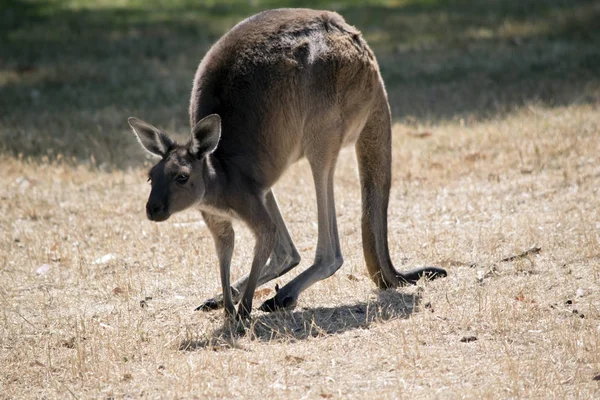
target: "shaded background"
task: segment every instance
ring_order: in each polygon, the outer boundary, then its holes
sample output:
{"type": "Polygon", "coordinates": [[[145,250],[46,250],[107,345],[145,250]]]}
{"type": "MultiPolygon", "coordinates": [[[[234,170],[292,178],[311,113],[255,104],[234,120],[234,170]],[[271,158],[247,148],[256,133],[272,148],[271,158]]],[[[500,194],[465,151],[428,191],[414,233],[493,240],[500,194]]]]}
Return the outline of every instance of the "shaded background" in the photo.
{"type": "Polygon", "coordinates": [[[497,0],[463,1],[459,0],[285,1],[101,0],[47,0],[43,1],[3,0],[0,10],[0,154],[52,160],[60,157],[74,163],[88,163],[106,168],[120,168],[141,163],[145,156],[129,132],[126,120],[130,115],[142,118],[170,132],[185,136],[189,129],[187,110],[194,71],[205,52],[221,35],[242,19],[266,8],[304,6],[335,10],[363,32],[378,58],[388,91],[394,119],[405,124],[425,125],[443,120],[457,120],[462,123],[495,117],[529,104],[553,107],[576,103],[598,103],[600,97],[600,2],[589,0],[497,0]]]}

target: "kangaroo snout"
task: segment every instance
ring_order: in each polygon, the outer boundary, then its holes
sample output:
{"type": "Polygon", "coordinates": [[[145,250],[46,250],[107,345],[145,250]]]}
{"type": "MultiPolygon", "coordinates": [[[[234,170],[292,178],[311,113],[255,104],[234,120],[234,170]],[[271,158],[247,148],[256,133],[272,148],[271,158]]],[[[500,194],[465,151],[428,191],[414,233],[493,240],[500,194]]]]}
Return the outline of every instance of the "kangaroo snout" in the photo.
{"type": "Polygon", "coordinates": [[[146,214],[148,219],[152,221],[158,222],[163,221],[169,218],[170,214],[168,213],[166,208],[164,204],[158,202],[148,201],[146,205],[146,214]]]}

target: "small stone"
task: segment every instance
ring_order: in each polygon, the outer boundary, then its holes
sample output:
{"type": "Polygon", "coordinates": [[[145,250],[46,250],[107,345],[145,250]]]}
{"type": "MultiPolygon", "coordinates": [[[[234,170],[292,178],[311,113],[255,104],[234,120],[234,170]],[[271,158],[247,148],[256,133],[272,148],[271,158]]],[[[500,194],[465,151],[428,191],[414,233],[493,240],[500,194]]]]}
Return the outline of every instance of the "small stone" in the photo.
{"type": "Polygon", "coordinates": [[[42,265],[36,269],[36,273],[41,276],[43,276],[47,274],[50,270],[51,266],[48,264],[44,264],[42,265]]]}

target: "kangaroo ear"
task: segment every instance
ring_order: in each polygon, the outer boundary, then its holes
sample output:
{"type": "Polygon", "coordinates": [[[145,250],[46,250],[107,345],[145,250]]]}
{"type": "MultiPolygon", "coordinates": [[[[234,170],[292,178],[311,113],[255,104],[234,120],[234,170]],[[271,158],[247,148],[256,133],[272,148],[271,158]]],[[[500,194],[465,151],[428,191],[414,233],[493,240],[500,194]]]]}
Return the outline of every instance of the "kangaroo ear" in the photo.
{"type": "Polygon", "coordinates": [[[127,120],[133,130],[142,146],[149,152],[160,157],[165,157],[168,153],[175,143],[166,133],[155,127],[141,120],[131,117],[127,120]]]}
{"type": "Polygon", "coordinates": [[[201,158],[208,154],[212,153],[216,148],[220,139],[221,131],[221,119],[219,115],[215,114],[212,114],[207,116],[200,121],[192,128],[191,137],[188,147],[189,153],[199,158],[201,158]]]}

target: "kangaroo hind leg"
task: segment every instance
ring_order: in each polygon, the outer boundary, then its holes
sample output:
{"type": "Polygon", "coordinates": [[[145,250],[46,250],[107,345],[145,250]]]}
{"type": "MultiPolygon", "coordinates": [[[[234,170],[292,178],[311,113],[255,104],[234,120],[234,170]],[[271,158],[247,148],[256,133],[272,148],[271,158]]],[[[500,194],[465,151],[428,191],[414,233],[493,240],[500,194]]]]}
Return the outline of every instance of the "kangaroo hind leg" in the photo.
{"type": "Polygon", "coordinates": [[[423,276],[434,278],[446,276],[446,271],[436,267],[423,267],[408,271],[400,272],[395,269],[390,259],[388,244],[387,212],[391,183],[391,164],[392,160],[391,143],[391,121],[389,108],[383,91],[378,102],[359,137],[355,146],[358,163],[361,186],[362,206],[362,216],[361,220],[363,247],[364,255],[369,275],[379,288],[386,288],[414,284],[423,276]]]}
{"type": "Polygon", "coordinates": [[[333,182],[337,152],[330,159],[322,158],[317,160],[309,159],[314,180],[317,202],[318,224],[318,239],[316,253],[313,265],[299,275],[279,290],[275,296],[262,304],[260,309],[264,311],[274,311],[278,309],[294,307],[301,292],[316,282],[329,277],[339,269],[343,263],[337,226],[334,197],[333,182]]]}
{"type": "Polygon", "coordinates": [[[277,241],[276,246],[267,265],[265,267],[257,285],[261,285],[285,274],[298,265],[301,259],[299,254],[294,244],[278,206],[276,199],[272,190],[265,195],[265,202],[267,210],[273,221],[277,227],[277,241]]]}

